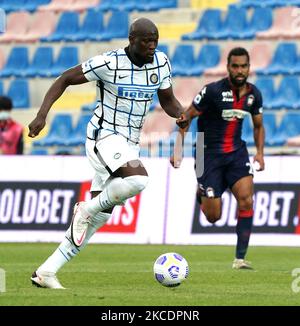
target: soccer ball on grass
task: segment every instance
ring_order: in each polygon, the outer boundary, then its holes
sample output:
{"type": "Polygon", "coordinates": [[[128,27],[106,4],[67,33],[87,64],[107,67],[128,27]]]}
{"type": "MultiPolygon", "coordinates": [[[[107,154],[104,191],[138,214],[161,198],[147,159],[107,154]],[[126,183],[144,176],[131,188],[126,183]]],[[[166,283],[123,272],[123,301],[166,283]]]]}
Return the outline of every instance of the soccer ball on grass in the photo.
{"type": "Polygon", "coordinates": [[[159,256],[156,260],[153,267],[154,272],[154,276],[157,281],[164,286],[168,287],[172,287],[179,286],[187,277],[189,273],[189,269],[187,261],[182,256],[177,253],[166,253],[159,256]]]}

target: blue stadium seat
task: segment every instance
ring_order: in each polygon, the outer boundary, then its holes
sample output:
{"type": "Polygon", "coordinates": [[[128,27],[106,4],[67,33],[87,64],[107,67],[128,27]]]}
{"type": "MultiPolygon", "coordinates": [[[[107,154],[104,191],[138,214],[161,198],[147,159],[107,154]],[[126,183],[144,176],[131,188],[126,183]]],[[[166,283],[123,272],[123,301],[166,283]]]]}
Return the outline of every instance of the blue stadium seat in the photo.
{"type": "Polygon", "coordinates": [[[252,119],[250,115],[248,115],[244,118],[243,122],[242,131],[242,139],[246,142],[248,146],[252,146],[254,145],[253,128],[252,123],[252,119]]]}
{"type": "Polygon", "coordinates": [[[169,46],[166,44],[158,44],[157,50],[158,50],[164,53],[168,56],[169,56],[169,46]]]}
{"type": "Polygon", "coordinates": [[[15,109],[24,108],[29,108],[30,106],[30,100],[29,89],[28,80],[22,79],[14,79],[10,84],[7,94],[7,96],[11,98],[13,102],[13,106],[15,109]]]}
{"type": "Polygon", "coordinates": [[[36,149],[32,149],[30,152],[30,155],[48,155],[48,150],[45,148],[34,148],[36,149]]]}
{"type": "Polygon", "coordinates": [[[103,32],[97,39],[97,41],[109,41],[115,38],[128,38],[129,18],[128,12],[124,11],[113,11],[109,21],[103,32]]]}
{"type": "Polygon", "coordinates": [[[137,4],[136,9],[140,11],[155,11],[166,8],[173,8],[177,7],[177,0],[163,0],[165,1],[157,0],[136,0],[137,4]]]}
{"type": "Polygon", "coordinates": [[[271,146],[273,145],[272,142],[273,137],[275,134],[277,129],[276,116],[276,112],[265,112],[263,115],[264,126],[265,130],[265,143],[267,146],[271,146]]]}
{"type": "Polygon", "coordinates": [[[26,0],[2,0],[0,5],[3,10],[7,13],[9,13],[13,11],[18,11],[22,9],[26,2],[26,0]]]}
{"type": "Polygon", "coordinates": [[[268,7],[272,8],[289,5],[293,3],[293,0],[251,0],[242,0],[236,4],[234,5],[248,8],[255,7],[268,7]]]}
{"type": "Polygon", "coordinates": [[[82,105],[81,107],[81,111],[84,113],[90,113],[94,111],[98,103],[98,101],[93,101],[93,102],[86,104],[82,105]]]}
{"type": "Polygon", "coordinates": [[[78,56],[78,48],[76,47],[62,47],[58,57],[54,64],[53,65],[49,73],[51,77],[55,77],[59,75],[64,71],[72,67],[77,65],[79,61],[78,56]]]}
{"type": "Polygon", "coordinates": [[[87,125],[91,118],[91,114],[84,114],[79,117],[77,124],[70,135],[69,135],[67,140],[66,145],[71,146],[75,146],[84,145],[85,143],[86,137],[86,133],[87,125]]]}
{"type": "Polygon", "coordinates": [[[235,39],[250,39],[254,37],[253,31],[249,31],[248,26],[247,16],[247,12],[245,8],[230,7],[228,11],[224,22],[222,30],[216,31],[215,34],[215,38],[220,39],[224,39],[228,38],[235,39]]]}
{"type": "Polygon", "coordinates": [[[220,59],[220,49],[219,45],[215,44],[206,44],[201,47],[199,54],[195,61],[194,65],[190,68],[189,75],[194,76],[198,76],[202,74],[205,70],[205,69],[210,68],[215,66],[219,63],[220,59]]]}
{"type": "Polygon", "coordinates": [[[272,107],[275,109],[280,109],[284,108],[291,109],[296,109],[300,108],[300,93],[299,82],[298,77],[292,76],[287,76],[281,80],[280,84],[276,92],[274,99],[272,103],[272,107]]]}
{"type": "Polygon", "coordinates": [[[248,25],[248,33],[254,34],[252,35],[255,36],[257,32],[268,30],[272,25],[273,21],[273,12],[271,8],[269,7],[256,7],[253,11],[251,18],[248,25]]]}
{"type": "Polygon", "coordinates": [[[208,39],[212,39],[216,38],[215,36],[216,32],[221,31],[223,27],[222,17],[222,13],[221,10],[217,9],[207,9],[203,14],[201,17],[196,30],[193,33],[185,34],[182,37],[183,40],[198,40],[208,38],[208,39]]]}
{"type": "Polygon", "coordinates": [[[51,0],[25,0],[22,9],[24,10],[32,12],[36,11],[39,6],[49,4],[51,0]]]}
{"type": "Polygon", "coordinates": [[[114,6],[116,6],[121,5],[121,4],[123,0],[102,0],[100,4],[95,8],[96,10],[105,11],[103,12],[107,11],[112,10],[114,6]]]}
{"type": "Polygon", "coordinates": [[[298,113],[288,113],[283,116],[283,117],[281,122],[275,134],[269,141],[271,145],[276,146],[280,146],[284,145],[288,138],[296,136],[300,134],[300,114],[298,113]]]}
{"type": "Polygon", "coordinates": [[[4,81],[0,80],[0,96],[3,96],[4,94],[4,89],[3,82],[4,81]]]}
{"type": "Polygon", "coordinates": [[[56,114],[51,124],[49,132],[46,137],[43,138],[39,140],[37,140],[33,142],[33,146],[47,146],[62,145],[66,145],[73,130],[72,123],[72,118],[71,114],[56,114]]]}
{"type": "Polygon", "coordinates": [[[28,53],[28,48],[26,47],[13,47],[11,51],[4,67],[0,72],[0,77],[21,76],[23,76],[23,74],[27,68],[29,64],[28,53]]]}
{"type": "Polygon", "coordinates": [[[42,43],[43,42],[49,42],[68,41],[72,41],[72,37],[73,35],[78,33],[79,29],[79,14],[75,12],[64,12],[60,17],[55,30],[54,33],[46,37],[41,38],[42,43]]]}
{"type": "Polygon", "coordinates": [[[194,47],[193,45],[189,45],[181,44],[176,47],[173,55],[172,58],[171,62],[173,70],[173,76],[188,76],[189,74],[190,69],[194,66],[195,61],[194,56],[194,47]]]}
{"type": "Polygon", "coordinates": [[[72,40],[77,41],[86,41],[84,40],[96,41],[103,32],[104,28],[103,21],[103,13],[100,11],[98,11],[90,9],[87,12],[82,25],[77,33],[73,35],[73,36],[72,40]]]}
{"type": "Polygon", "coordinates": [[[298,60],[297,50],[297,46],[296,43],[280,43],[276,49],[275,53],[269,66],[268,66],[264,69],[257,70],[256,73],[259,74],[269,75],[270,74],[293,74],[294,70],[294,68],[297,64],[298,60]]]}
{"type": "Polygon", "coordinates": [[[272,108],[272,104],[274,100],[275,96],[274,81],[272,77],[260,77],[256,79],[255,84],[257,88],[261,91],[263,99],[263,104],[264,108],[270,109],[272,108]]]}
{"type": "Polygon", "coordinates": [[[53,62],[53,48],[51,47],[38,47],[34,55],[34,57],[31,63],[27,69],[25,71],[25,76],[28,77],[34,77],[38,76],[43,77],[48,77],[51,75],[50,72],[52,68],[53,62]]]}

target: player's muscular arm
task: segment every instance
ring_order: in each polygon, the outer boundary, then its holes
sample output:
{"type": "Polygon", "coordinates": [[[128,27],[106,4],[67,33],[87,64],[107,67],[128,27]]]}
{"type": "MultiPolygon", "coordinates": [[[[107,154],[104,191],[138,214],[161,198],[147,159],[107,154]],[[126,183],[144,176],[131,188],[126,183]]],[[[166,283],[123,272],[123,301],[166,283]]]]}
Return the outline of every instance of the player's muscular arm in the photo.
{"type": "Polygon", "coordinates": [[[160,88],[158,91],[158,95],[159,101],[164,111],[170,116],[175,118],[179,118],[183,111],[183,109],[181,105],[177,99],[175,98],[172,87],[169,87],[169,88],[161,90],[160,88]]]}
{"type": "Polygon", "coordinates": [[[254,162],[258,162],[260,166],[261,167],[257,170],[260,171],[264,170],[265,166],[264,159],[264,150],[265,132],[263,124],[263,119],[262,114],[259,114],[252,117],[253,121],[254,129],[254,138],[257,151],[256,155],[254,157],[254,162]]]}
{"type": "Polygon", "coordinates": [[[29,128],[29,137],[33,137],[37,136],[44,127],[46,123],[46,119],[47,115],[53,104],[63,94],[65,90],[69,85],[73,85],[82,84],[88,82],[84,75],[82,71],[81,65],[79,65],[66,71],[59,77],[55,81],[52,85],[47,92],[45,96],[42,104],[39,110],[35,119],[30,123],[29,128]]]}

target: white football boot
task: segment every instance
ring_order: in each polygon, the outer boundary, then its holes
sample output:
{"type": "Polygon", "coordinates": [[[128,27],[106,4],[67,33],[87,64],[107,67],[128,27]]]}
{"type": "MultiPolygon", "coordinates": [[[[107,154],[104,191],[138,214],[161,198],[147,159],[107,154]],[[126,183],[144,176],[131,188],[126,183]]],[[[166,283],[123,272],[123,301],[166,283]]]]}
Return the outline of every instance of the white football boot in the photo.
{"type": "Polygon", "coordinates": [[[33,285],[37,286],[38,287],[54,289],[65,289],[60,283],[57,278],[55,274],[56,273],[44,272],[39,272],[35,271],[32,275],[31,280],[33,285]]]}
{"type": "Polygon", "coordinates": [[[252,269],[251,264],[250,262],[243,259],[239,259],[235,258],[233,262],[232,268],[235,269],[245,269],[252,270],[253,268],[252,269]]]}
{"type": "Polygon", "coordinates": [[[91,221],[91,216],[84,210],[83,206],[84,202],[80,202],[75,204],[74,209],[71,225],[71,237],[72,241],[76,247],[80,247],[83,243],[85,239],[87,231],[89,224],[91,221]]]}

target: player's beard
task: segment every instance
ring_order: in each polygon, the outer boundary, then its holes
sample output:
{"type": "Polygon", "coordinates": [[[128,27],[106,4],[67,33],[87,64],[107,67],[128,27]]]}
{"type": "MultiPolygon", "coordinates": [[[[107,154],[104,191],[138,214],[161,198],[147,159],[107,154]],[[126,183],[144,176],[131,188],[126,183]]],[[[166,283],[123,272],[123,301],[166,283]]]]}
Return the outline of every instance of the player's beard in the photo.
{"type": "Polygon", "coordinates": [[[236,87],[241,87],[245,85],[247,81],[247,77],[243,76],[239,76],[233,77],[230,73],[230,79],[232,84],[236,87]],[[239,77],[243,77],[243,79],[239,80],[237,78],[239,77]]]}

